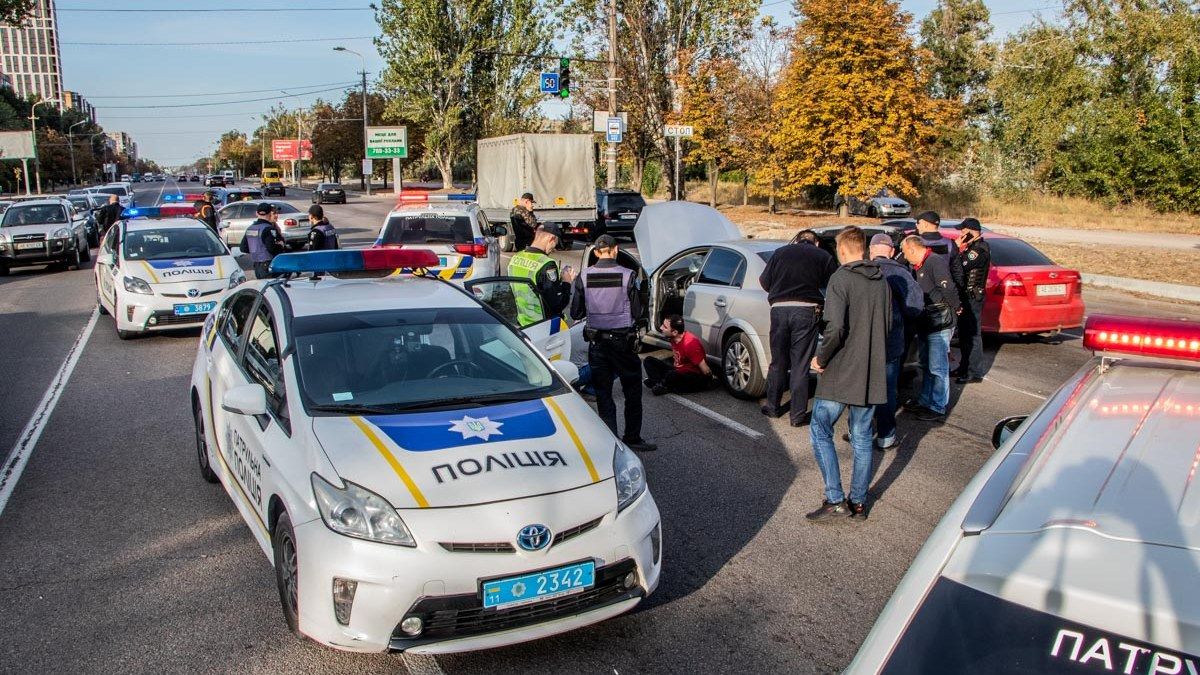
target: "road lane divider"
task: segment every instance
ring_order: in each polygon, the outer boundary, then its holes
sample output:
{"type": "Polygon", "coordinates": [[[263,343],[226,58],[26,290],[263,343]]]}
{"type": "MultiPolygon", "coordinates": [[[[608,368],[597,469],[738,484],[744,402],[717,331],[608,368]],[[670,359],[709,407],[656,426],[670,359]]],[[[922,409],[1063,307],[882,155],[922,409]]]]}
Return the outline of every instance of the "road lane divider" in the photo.
{"type": "Polygon", "coordinates": [[[76,366],[84,348],[96,325],[99,317],[98,311],[93,309],[90,319],[71,346],[62,365],[51,382],[42,398],[0,469],[0,516],[2,516],[9,499],[76,366]]]}
{"type": "Polygon", "coordinates": [[[764,434],[705,407],[685,397],[675,394],[666,394],[667,398],[710,419],[752,439],[762,438],[764,434]]]}

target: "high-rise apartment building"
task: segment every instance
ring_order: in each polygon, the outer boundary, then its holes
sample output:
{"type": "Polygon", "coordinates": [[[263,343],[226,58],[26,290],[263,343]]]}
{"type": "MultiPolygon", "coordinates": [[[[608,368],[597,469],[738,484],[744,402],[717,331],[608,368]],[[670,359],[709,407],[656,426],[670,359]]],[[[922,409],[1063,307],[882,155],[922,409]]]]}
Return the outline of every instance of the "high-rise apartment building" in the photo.
{"type": "Polygon", "coordinates": [[[63,90],[63,110],[74,109],[86,115],[93,124],[97,122],[95,107],[77,92],[67,90],[63,90]]]}
{"type": "Polygon", "coordinates": [[[107,132],[107,136],[113,143],[112,147],[115,152],[127,155],[131,161],[136,162],[138,158],[137,144],[133,140],[130,135],[122,131],[116,131],[112,132],[107,132]]]}
{"type": "Polygon", "coordinates": [[[21,26],[0,26],[0,69],[11,79],[13,90],[23,98],[33,97],[61,102],[63,98],[62,74],[58,35],[57,19],[54,0],[36,0],[34,14],[21,26]]]}

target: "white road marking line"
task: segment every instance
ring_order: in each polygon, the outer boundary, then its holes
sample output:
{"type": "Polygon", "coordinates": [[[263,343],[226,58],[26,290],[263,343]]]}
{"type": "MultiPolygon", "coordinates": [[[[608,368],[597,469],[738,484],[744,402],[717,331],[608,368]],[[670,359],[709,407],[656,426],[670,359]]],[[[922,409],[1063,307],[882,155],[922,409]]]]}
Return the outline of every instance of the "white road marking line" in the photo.
{"type": "Polygon", "coordinates": [[[88,322],[68,351],[66,358],[16,442],[0,470],[0,514],[1,516],[11,495],[36,445],[58,402],[90,336],[96,325],[99,315],[95,308],[88,322]]]}
{"type": "Polygon", "coordinates": [[[403,661],[409,672],[415,675],[444,675],[444,671],[440,667],[435,657],[431,655],[405,653],[403,656],[403,661]]]}
{"type": "Polygon", "coordinates": [[[729,428],[753,439],[763,438],[764,434],[709,409],[691,400],[676,394],[667,394],[666,397],[684,406],[729,428]]]}
{"type": "Polygon", "coordinates": [[[1005,384],[989,376],[985,376],[984,380],[1015,392],[1023,394],[1039,400],[1046,400],[1047,396],[1028,391],[1005,384]]]}

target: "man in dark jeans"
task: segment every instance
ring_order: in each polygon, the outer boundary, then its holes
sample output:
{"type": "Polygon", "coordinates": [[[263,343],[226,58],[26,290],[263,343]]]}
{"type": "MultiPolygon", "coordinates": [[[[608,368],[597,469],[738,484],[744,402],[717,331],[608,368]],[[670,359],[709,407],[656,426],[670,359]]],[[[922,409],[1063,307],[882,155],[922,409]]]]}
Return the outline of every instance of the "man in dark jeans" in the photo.
{"type": "Polygon", "coordinates": [[[909,236],[902,241],[902,251],[913,270],[913,274],[924,295],[925,307],[918,330],[919,354],[923,373],[920,393],[917,399],[904,405],[922,421],[940,423],[945,420],[949,398],[949,361],[950,343],[957,317],[961,308],[959,296],[946,261],[943,257],[935,254],[926,246],[923,237],[909,236]]]}
{"type": "Polygon", "coordinates": [[[958,384],[978,383],[983,380],[981,320],[987,280],[991,263],[990,246],[981,236],[981,224],[976,218],[966,218],[959,224],[960,236],[958,241],[959,257],[963,274],[963,309],[958,321],[958,329],[961,359],[959,367],[954,374],[958,384]]]}
{"type": "Polygon", "coordinates": [[[813,356],[818,333],[821,307],[824,301],[822,290],[838,267],[832,256],[815,245],[804,242],[785,245],[774,252],[759,280],[771,306],[770,343],[772,358],[767,379],[766,402],[760,410],[769,417],[779,417],[783,411],[781,404],[785,387],[791,391],[790,422],[794,428],[809,422],[808,403],[810,362],[813,356]]]}
{"type": "Polygon", "coordinates": [[[643,364],[647,377],[644,382],[656,396],[668,393],[691,393],[706,390],[712,384],[712,373],[707,363],[703,345],[696,336],[686,331],[683,318],[678,313],[665,318],[659,331],[670,340],[673,354],[671,359],[661,359],[650,357],[644,359],[643,364]]]}
{"type": "Polygon", "coordinates": [[[899,380],[908,349],[909,341],[924,307],[924,296],[920,287],[906,267],[894,259],[895,250],[891,236],[880,232],[871,239],[869,252],[871,260],[879,266],[891,290],[891,324],[887,334],[887,402],[875,407],[875,421],[876,445],[881,451],[895,448],[897,441],[896,415],[899,380]]]}

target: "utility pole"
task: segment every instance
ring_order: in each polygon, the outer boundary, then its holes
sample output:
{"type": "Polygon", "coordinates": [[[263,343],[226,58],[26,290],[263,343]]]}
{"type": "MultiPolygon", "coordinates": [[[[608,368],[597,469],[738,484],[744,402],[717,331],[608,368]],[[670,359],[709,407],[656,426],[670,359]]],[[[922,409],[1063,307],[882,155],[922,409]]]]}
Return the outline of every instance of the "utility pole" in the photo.
{"type": "MultiPolygon", "coordinates": [[[[608,0],[608,30],[609,34],[608,73],[609,115],[613,117],[619,117],[617,109],[616,82],[617,17],[616,0],[608,0]]],[[[607,187],[611,189],[616,187],[618,170],[617,157],[617,144],[610,141],[607,145],[607,187]]]]}
{"type": "Polygon", "coordinates": [[[70,152],[72,171],[72,185],[78,185],[78,180],[76,166],[72,131],[75,127],[91,120],[85,119],[70,125],[68,132],[68,145],[70,152]]]}
{"type": "MultiPolygon", "coordinates": [[[[366,169],[368,154],[368,117],[367,94],[367,73],[364,62],[364,68],[361,72],[362,82],[362,101],[364,164],[362,168],[366,169]]],[[[367,196],[371,196],[371,177],[368,172],[364,170],[365,183],[366,183],[365,191],[367,196]]]]}

